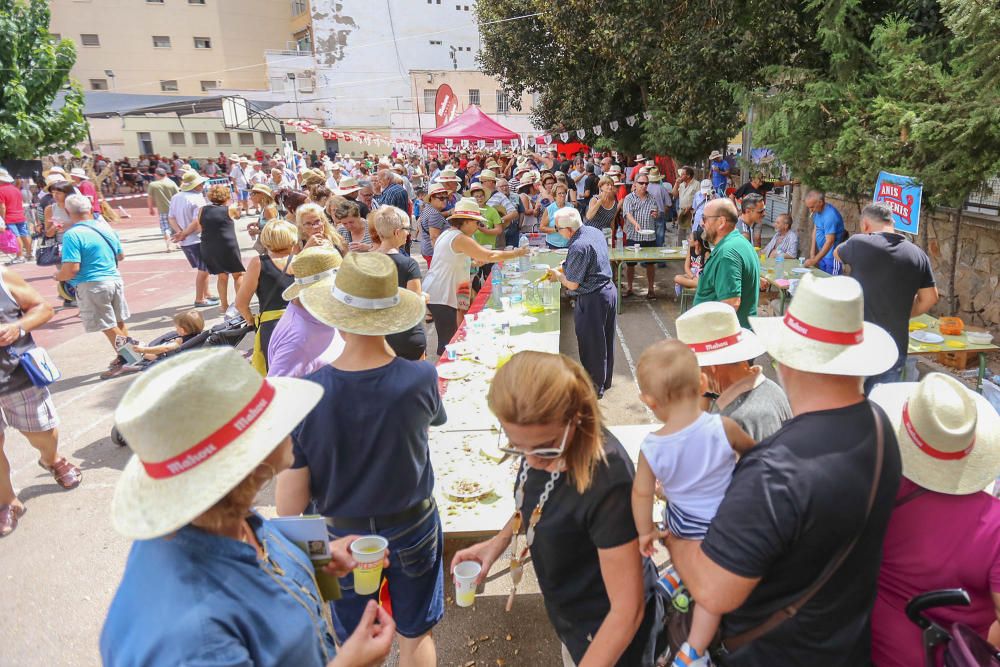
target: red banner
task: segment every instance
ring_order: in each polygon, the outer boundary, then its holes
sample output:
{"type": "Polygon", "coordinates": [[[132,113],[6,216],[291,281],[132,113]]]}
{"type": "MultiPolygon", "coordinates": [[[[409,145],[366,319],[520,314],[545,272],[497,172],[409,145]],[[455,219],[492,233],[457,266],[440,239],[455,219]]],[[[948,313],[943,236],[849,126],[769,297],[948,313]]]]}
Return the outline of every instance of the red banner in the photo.
{"type": "Polygon", "coordinates": [[[454,119],[458,112],[458,106],[456,97],[450,85],[446,84],[442,84],[437,91],[435,101],[435,113],[436,127],[440,127],[454,119]]]}

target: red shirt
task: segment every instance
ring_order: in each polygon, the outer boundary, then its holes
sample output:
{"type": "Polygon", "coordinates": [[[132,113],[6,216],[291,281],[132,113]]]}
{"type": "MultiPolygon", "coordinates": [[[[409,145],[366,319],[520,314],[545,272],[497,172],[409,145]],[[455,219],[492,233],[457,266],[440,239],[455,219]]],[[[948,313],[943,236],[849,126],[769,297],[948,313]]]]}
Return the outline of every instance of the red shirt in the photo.
{"type": "Polygon", "coordinates": [[[2,183],[0,186],[0,199],[6,207],[5,221],[9,223],[21,223],[25,222],[22,194],[14,184],[8,183],[2,183]]]}
{"type": "Polygon", "coordinates": [[[101,211],[98,200],[96,189],[92,182],[88,180],[83,180],[76,185],[76,186],[80,193],[91,199],[93,212],[100,213],[101,211]]]}
{"type": "MultiPolygon", "coordinates": [[[[1000,501],[984,492],[961,496],[941,494],[929,491],[894,509],[883,542],[883,555],[872,619],[872,659],[880,667],[912,667],[924,664],[920,629],[905,617],[905,605],[917,594],[937,589],[964,588],[971,598],[971,607],[940,607],[925,613],[947,629],[955,622],[965,623],[985,639],[991,625],[997,619],[990,593],[1000,593],[1000,501]]],[[[896,498],[901,498],[919,487],[904,476],[896,498]]]]}

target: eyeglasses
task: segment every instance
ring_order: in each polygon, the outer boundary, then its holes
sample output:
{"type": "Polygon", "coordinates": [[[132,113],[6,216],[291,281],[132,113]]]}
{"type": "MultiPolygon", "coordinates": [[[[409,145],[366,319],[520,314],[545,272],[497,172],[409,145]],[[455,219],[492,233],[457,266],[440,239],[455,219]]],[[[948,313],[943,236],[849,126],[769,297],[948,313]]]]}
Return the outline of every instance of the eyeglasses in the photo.
{"type": "Polygon", "coordinates": [[[445,201],[449,199],[449,195],[434,195],[430,198],[436,200],[445,201]]]}
{"type": "MultiPolygon", "coordinates": [[[[567,441],[570,427],[570,423],[567,423],[563,433],[560,445],[557,447],[542,447],[527,451],[516,447],[507,447],[501,446],[502,440],[504,433],[502,428],[498,434],[498,441],[497,448],[502,452],[518,456],[530,456],[543,459],[555,459],[563,456],[567,441]]],[[[507,443],[512,444],[509,439],[507,443]]]]}
{"type": "Polygon", "coordinates": [[[412,230],[412,227],[409,225],[405,225],[407,226],[402,226],[397,230],[408,233],[412,230]]]}
{"type": "Polygon", "coordinates": [[[636,185],[648,185],[648,181],[635,181],[636,185]]]}

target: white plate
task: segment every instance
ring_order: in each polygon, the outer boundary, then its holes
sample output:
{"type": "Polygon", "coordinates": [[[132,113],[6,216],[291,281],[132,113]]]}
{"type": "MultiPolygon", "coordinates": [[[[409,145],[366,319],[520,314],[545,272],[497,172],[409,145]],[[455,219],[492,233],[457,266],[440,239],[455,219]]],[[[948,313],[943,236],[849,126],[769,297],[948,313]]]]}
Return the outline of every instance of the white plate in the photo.
{"type": "Polygon", "coordinates": [[[650,238],[655,237],[655,230],[640,230],[636,232],[638,236],[645,238],[650,238]]]}
{"type": "Polygon", "coordinates": [[[911,331],[909,335],[913,339],[923,343],[932,344],[944,342],[944,338],[939,334],[922,330],[911,331]]]}
{"type": "Polygon", "coordinates": [[[568,249],[563,248],[561,249],[557,249],[553,251],[556,253],[562,255],[567,255],[568,253],[568,249]]]}
{"type": "Polygon", "coordinates": [[[535,270],[541,270],[546,271],[551,267],[547,264],[534,264],[531,268],[535,270]]]}
{"type": "Polygon", "coordinates": [[[802,274],[811,273],[811,269],[803,267],[795,267],[791,269],[792,273],[798,274],[802,274]]]}
{"type": "Polygon", "coordinates": [[[446,380],[456,380],[466,377],[475,370],[475,366],[467,362],[459,361],[440,364],[437,368],[439,377],[446,380]]]}
{"type": "Polygon", "coordinates": [[[484,475],[477,478],[471,476],[451,477],[445,480],[445,492],[447,496],[453,499],[461,501],[470,501],[479,499],[492,493],[494,489],[494,482],[484,475]],[[456,488],[464,483],[473,488],[465,489],[456,488]]]}

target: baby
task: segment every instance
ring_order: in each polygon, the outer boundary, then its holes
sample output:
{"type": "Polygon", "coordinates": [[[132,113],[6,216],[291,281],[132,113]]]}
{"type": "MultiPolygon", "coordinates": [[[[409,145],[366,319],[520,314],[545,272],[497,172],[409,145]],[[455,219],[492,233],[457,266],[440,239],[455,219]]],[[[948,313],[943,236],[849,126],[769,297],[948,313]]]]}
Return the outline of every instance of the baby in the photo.
{"type": "MultiPolygon", "coordinates": [[[[701,407],[702,397],[707,389],[707,378],[700,370],[695,354],[683,342],[667,339],[650,346],[640,357],[637,374],[641,400],[664,425],[643,440],[632,494],[632,504],[641,553],[647,557],[653,554],[655,541],[661,536],[652,519],[654,492],[658,481],[668,502],[665,519],[666,528],[677,537],[693,540],[702,540],[731,480],[736,461],[736,454],[748,451],[755,443],[732,419],[704,412],[701,407]]],[[[690,635],[674,657],[673,667],[703,667],[710,664],[707,650],[718,629],[720,617],[695,605],[690,635]]],[[[672,569],[660,582],[672,597],[680,591],[680,583],[672,569]]]]}
{"type": "Polygon", "coordinates": [[[173,320],[177,336],[160,345],[152,346],[132,346],[135,352],[143,355],[146,360],[152,361],[167,353],[175,351],[180,348],[182,344],[201,333],[204,329],[204,319],[198,311],[193,309],[174,316],[173,320]]]}

